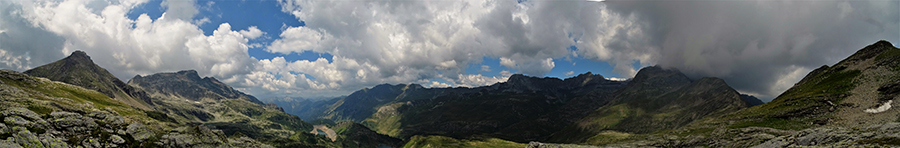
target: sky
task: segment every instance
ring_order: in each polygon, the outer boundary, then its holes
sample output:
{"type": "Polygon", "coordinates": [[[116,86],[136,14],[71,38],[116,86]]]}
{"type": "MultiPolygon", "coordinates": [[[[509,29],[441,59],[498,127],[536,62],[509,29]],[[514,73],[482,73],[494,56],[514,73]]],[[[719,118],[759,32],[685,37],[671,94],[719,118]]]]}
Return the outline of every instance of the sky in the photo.
{"type": "Polygon", "coordinates": [[[191,69],[198,71],[201,76],[214,77],[237,89],[260,98],[342,96],[360,89],[386,83],[393,84],[417,83],[427,87],[474,87],[503,82],[512,74],[564,78],[588,72],[619,80],[633,77],[641,67],[657,65],[680,70],[691,78],[720,77],[741,93],[753,95],[767,101],[777,96],[815,68],[833,64],[865,46],[882,39],[898,44],[900,34],[900,0],[870,0],[781,1],[759,0],[715,1],[700,0],[668,1],[594,1],[492,0],[414,1],[240,0],[217,1],[199,0],[77,0],[67,1],[45,0],[0,1],[0,68],[23,71],[58,60],[77,50],[86,51],[95,62],[126,82],[134,76],[191,69]]]}

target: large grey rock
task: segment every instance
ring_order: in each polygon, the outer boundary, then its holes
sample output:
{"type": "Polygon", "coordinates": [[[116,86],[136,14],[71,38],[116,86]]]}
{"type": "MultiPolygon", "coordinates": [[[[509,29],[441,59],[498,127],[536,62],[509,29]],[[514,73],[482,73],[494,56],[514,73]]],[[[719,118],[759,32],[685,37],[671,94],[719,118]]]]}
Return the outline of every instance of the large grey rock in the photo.
{"type": "Polygon", "coordinates": [[[18,108],[10,108],[1,112],[0,113],[1,114],[4,116],[13,116],[13,115],[17,116],[21,116],[29,119],[30,120],[36,120],[41,119],[39,114],[36,113],[30,110],[24,108],[20,108],[16,107],[18,108]]]}
{"type": "Polygon", "coordinates": [[[50,114],[49,122],[58,129],[63,130],[74,133],[78,133],[89,132],[95,130],[98,126],[94,119],[84,117],[81,114],[68,112],[54,112],[50,114]]]}
{"type": "Polygon", "coordinates": [[[4,122],[10,126],[20,126],[39,129],[44,130],[49,125],[45,120],[38,118],[37,121],[30,121],[33,119],[24,118],[20,116],[12,115],[14,116],[8,116],[4,118],[4,122]]]}
{"type": "Polygon", "coordinates": [[[0,124],[0,134],[5,134],[9,133],[9,129],[10,130],[5,124],[1,123],[0,124]]]}
{"type": "Polygon", "coordinates": [[[142,124],[138,123],[133,123],[129,125],[128,126],[126,132],[126,133],[130,135],[136,140],[140,142],[141,142],[149,138],[154,135],[153,134],[152,132],[149,128],[142,124]]]}
{"type": "Polygon", "coordinates": [[[874,125],[867,127],[867,129],[872,130],[892,131],[900,131],[900,123],[888,123],[884,124],[874,125]]]}
{"type": "MultiPolygon", "coordinates": [[[[21,148],[23,147],[18,144],[13,140],[0,140],[0,147],[5,148],[21,148]]],[[[12,138],[11,136],[10,138],[12,138]]]]}
{"type": "Polygon", "coordinates": [[[106,113],[104,112],[93,112],[86,115],[94,119],[99,120],[97,121],[103,123],[108,127],[113,127],[126,125],[125,124],[124,118],[106,113]]]}
{"type": "Polygon", "coordinates": [[[33,134],[29,131],[25,130],[26,131],[21,131],[16,134],[13,135],[14,139],[15,137],[15,142],[24,147],[33,148],[40,147],[44,147],[39,138],[33,134]]]}
{"type": "Polygon", "coordinates": [[[7,124],[14,126],[24,126],[29,127],[33,125],[34,124],[30,121],[26,119],[19,116],[8,116],[4,118],[4,122],[7,124]]]}
{"type": "Polygon", "coordinates": [[[69,146],[66,142],[61,139],[49,137],[41,137],[41,143],[48,148],[68,148],[69,146]]]}
{"type": "Polygon", "coordinates": [[[111,135],[110,137],[110,141],[116,144],[122,144],[126,141],[124,139],[117,135],[111,135]]]}
{"type": "Polygon", "coordinates": [[[99,140],[92,138],[86,138],[81,142],[83,147],[88,148],[101,148],[103,147],[99,141],[99,140]]]}
{"type": "Polygon", "coordinates": [[[786,140],[782,137],[777,137],[775,138],[770,140],[763,143],[759,145],[754,146],[751,148],[776,148],[785,147],[790,144],[789,142],[785,141],[786,140]]]}

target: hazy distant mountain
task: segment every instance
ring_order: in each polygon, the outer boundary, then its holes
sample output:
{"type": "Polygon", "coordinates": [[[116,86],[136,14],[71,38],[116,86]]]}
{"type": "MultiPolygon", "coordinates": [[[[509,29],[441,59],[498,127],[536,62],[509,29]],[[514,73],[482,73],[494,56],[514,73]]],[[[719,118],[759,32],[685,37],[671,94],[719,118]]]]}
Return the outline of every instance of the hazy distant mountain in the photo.
{"type": "Polygon", "coordinates": [[[275,104],[278,106],[283,108],[285,112],[291,114],[296,115],[302,119],[308,121],[315,121],[318,116],[319,116],[332,105],[341,98],[344,97],[340,97],[329,99],[316,99],[294,98],[286,97],[279,99],[269,99],[267,102],[275,104]]]}
{"type": "Polygon", "coordinates": [[[153,109],[153,105],[150,99],[145,92],[130,86],[120,80],[114,76],[105,69],[95,64],[85,52],[81,51],[75,51],[70,56],[52,63],[46,64],[24,72],[26,74],[39,77],[44,77],[54,81],[59,81],[91,89],[102,93],[110,97],[123,102],[132,106],[147,110],[153,109]]]}

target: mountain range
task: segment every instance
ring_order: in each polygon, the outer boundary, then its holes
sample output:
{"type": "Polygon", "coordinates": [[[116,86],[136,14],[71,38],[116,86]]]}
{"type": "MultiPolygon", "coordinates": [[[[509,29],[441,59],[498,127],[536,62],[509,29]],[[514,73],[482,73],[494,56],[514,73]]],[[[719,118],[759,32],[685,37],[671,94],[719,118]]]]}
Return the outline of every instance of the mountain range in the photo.
{"type": "Polygon", "coordinates": [[[330,99],[308,100],[275,99],[267,104],[212,77],[200,77],[197,71],[189,70],[136,76],[124,82],[93,62],[86,52],[76,51],[64,59],[23,72],[0,70],[0,119],[0,147],[557,147],[579,147],[593,145],[622,147],[780,147],[817,146],[831,147],[866,146],[900,146],[900,111],[890,108],[900,95],[900,50],[886,41],[879,41],[862,49],[832,66],[825,65],[811,72],[789,89],[770,102],[764,103],[752,96],[741,94],[721,79],[712,77],[691,78],[677,70],[660,66],[643,67],[631,80],[614,81],[590,72],[565,79],[532,77],[519,74],[512,75],[504,82],[482,87],[427,88],[417,84],[383,84],[353,92],[349,95],[330,99]]]}

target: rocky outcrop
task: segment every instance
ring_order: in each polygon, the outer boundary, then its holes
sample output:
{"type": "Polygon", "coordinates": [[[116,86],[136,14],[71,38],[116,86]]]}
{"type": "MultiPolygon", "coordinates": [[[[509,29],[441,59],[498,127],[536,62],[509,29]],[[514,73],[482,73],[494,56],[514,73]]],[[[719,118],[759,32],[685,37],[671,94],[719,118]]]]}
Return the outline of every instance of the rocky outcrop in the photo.
{"type": "Polygon", "coordinates": [[[104,112],[79,113],[60,111],[53,112],[45,116],[41,116],[31,110],[23,108],[9,108],[0,112],[0,118],[4,118],[4,122],[0,124],[0,140],[0,147],[83,147],[87,148],[96,147],[154,147],[158,146],[173,147],[266,147],[266,145],[245,137],[241,138],[226,138],[220,130],[211,130],[201,125],[184,127],[161,133],[140,123],[126,123],[123,117],[104,112]]]}
{"type": "Polygon", "coordinates": [[[803,147],[807,146],[822,147],[870,147],[895,146],[900,145],[900,123],[889,123],[874,125],[864,128],[821,127],[802,130],[794,134],[776,137],[761,144],[753,147],[756,148],[781,147],[803,147]]]}

